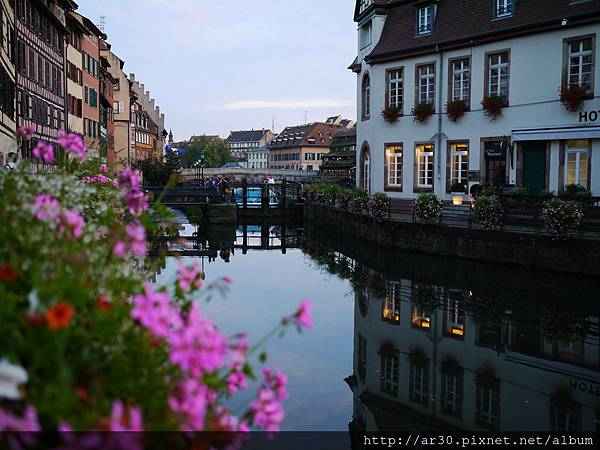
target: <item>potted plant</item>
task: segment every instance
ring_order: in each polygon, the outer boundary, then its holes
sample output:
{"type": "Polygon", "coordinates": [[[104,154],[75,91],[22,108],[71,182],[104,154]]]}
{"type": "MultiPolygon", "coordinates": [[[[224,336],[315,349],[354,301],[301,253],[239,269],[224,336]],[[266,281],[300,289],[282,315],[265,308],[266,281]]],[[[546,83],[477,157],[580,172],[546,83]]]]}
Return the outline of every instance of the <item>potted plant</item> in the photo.
{"type": "Polygon", "coordinates": [[[426,124],[434,113],[434,104],[431,102],[418,102],[413,109],[412,107],[411,113],[414,117],[414,121],[420,124],[426,124]]]}
{"type": "Polygon", "coordinates": [[[387,106],[382,110],[381,114],[384,119],[387,123],[392,124],[396,122],[399,119],[400,115],[400,111],[398,107],[394,106],[387,106]]]}
{"type": "Polygon", "coordinates": [[[468,109],[467,104],[463,101],[450,101],[446,103],[445,108],[448,119],[453,122],[456,122],[462,118],[468,109]]]}
{"type": "Polygon", "coordinates": [[[481,104],[485,114],[491,120],[497,120],[502,114],[502,110],[506,105],[506,100],[504,96],[494,95],[490,95],[492,96],[487,96],[482,100],[481,104]]]}
{"type": "Polygon", "coordinates": [[[474,210],[477,223],[482,226],[486,230],[490,230],[502,227],[502,222],[504,211],[502,204],[497,198],[483,195],[477,198],[474,210]]]}
{"type": "Polygon", "coordinates": [[[464,183],[454,182],[451,186],[450,190],[451,190],[452,199],[453,205],[459,206],[463,204],[464,196],[466,193],[466,187],[464,183]]]}
{"type": "Polygon", "coordinates": [[[579,85],[571,85],[560,90],[560,98],[561,102],[567,111],[572,112],[576,112],[580,111],[584,101],[587,95],[585,88],[579,85]]]}
{"type": "Polygon", "coordinates": [[[420,194],[415,203],[415,215],[425,223],[433,223],[440,220],[443,207],[443,202],[434,193],[423,193],[425,194],[420,194]]]}
{"type": "Polygon", "coordinates": [[[553,199],[544,203],[540,216],[546,228],[549,232],[552,238],[556,240],[564,240],[580,227],[583,219],[583,207],[578,202],[559,199],[553,199]]]}

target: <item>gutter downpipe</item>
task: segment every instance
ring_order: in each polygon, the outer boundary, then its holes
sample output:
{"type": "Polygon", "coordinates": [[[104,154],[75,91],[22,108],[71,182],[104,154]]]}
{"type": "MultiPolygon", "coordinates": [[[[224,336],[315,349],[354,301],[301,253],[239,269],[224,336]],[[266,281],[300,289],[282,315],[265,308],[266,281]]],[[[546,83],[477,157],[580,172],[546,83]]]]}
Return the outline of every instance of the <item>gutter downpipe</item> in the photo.
{"type": "MultiPolygon", "coordinates": [[[[442,135],[443,116],[442,112],[443,92],[442,93],[443,85],[444,64],[443,53],[444,52],[440,52],[438,44],[436,44],[436,50],[439,54],[439,67],[440,65],[439,73],[438,102],[439,107],[438,116],[437,146],[437,179],[441,184],[442,176],[441,160],[442,150],[442,135]]],[[[445,192],[444,188],[439,192],[445,192]]]]}

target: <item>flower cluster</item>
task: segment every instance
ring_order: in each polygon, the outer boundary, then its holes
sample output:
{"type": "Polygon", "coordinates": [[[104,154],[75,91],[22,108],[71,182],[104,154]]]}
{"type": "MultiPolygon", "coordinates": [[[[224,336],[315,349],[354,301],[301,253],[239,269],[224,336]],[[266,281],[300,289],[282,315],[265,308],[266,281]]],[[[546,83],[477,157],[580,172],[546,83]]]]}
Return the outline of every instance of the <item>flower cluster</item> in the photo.
{"type": "Polygon", "coordinates": [[[42,160],[47,164],[52,164],[55,160],[54,149],[53,145],[44,141],[38,141],[35,147],[32,151],[32,155],[36,158],[42,160]]]}
{"type": "Polygon", "coordinates": [[[490,230],[499,228],[503,225],[504,209],[501,202],[494,196],[486,196],[482,195],[476,199],[474,211],[477,223],[482,226],[486,230],[490,230]]]}
{"type": "Polygon", "coordinates": [[[430,193],[423,193],[425,194],[420,194],[415,203],[415,215],[425,223],[434,223],[440,220],[443,208],[443,202],[437,195],[430,193]]]}
{"type": "Polygon", "coordinates": [[[20,127],[17,129],[17,133],[18,137],[23,138],[30,138],[36,131],[36,127],[35,125],[31,125],[27,127],[20,127]]]}
{"type": "Polygon", "coordinates": [[[87,154],[87,150],[83,139],[81,135],[74,133],[68,133],[60,129],[57,142],[66,152],[71,153],[79,160],[82,161],[86,159],[87,154]]]}
{"type": "Polygon", "coordinates": [[[89,176],[83,177],[81,181],[87,184],[94,184],[94,183],[111,185],[115,187],[118,187],[118,182],[109,177],[105,175],[101,174],[98,174],[94,176],[89,176]]]}
{"type": "Polygon", "coordinates": [[[19,417],[1,408],[0,409],[0,432],[39,432],[41,428],[39,423],[36,409],[32,406],[28,405],[25,410],[23,416],[19,417]]]}
{"type": "Polygon", "coordinates": [[[122,240],[120,240],[114,245],[113,250],[114,254],[119,257],[125,257],[128,250],[136,256],[142,257],[147,253],[146,233],[145,229],[139,221],[135,220],[126,225],[125,230],[125,234],[122,240]]]}
{"type": "Polygon", "coordinates": [[[338,185],[324,183],[305,187],[305,198],[309,201],[329,206],[333,206],[341,210],[351,212],[355,214],[365,214],[379,222],[383,220],[389,208],[389,197],[382,193],[377,193],[370,195],[365,191],[361,189],[345,189],[338,185]]]}
{"type": "Polygon", "coordinates": [[[264,381],[259,390],[257,398],[251,405],[251,409],[253,413],[253,424],[257,427],[261,428],[269,432],[274,432],[279,430],[279,425],[285,416],[285,412],[282,406],[282,402],[287,398],[287,393],[286,389],[287,381],[287,377],[278,370],[270,370],[266,368],[263,371],[264,381]]]}
{"type": "Polygon", "coordinates": [[[193,290],[202,288],[203,283],[203,279],[204,279],[201,267],[198,265],[187,266],[184,264],[179,264],[179,270],[177,278],[179,287],[182,291],[187,292],[192,288],[193,290]]]}
{"type": "Polygon", "coordinates": [[[377,222],[382,223],[389,211],[390,205],[390,199],[387,195],[380,193],[375,193],[371,198],[367,204],[367,210],[370,217],[374,218],[377,222]]]}
{"type": "Polygon", "coordinates": [[[583,207],[577,202],[558,199],[554,199],[544,203],[540,217],[553,239],[558,240],[566,239],[571,234],[577,230],[581,224],[583,219],[583,207]]]}
{"type": "Polygon", "coordinates": [[[119,174],[118,185],[123,191],[123,198],[127,204],[127,210],[131,215],[136,216],[148,209],[148,198],[141,189],[141,177],[140,172],[129,167],[128,167],[119,174]]]}
{"type": "Polygon", "coordinates": [[[82,215],[77,210],[67,210],[63,209],[59,201],[47,194],[43,194],[36,197],[33,204],[31,206],[31,210],[35,217],[39,220],[50,222],[54,222],[58,227],[61,234],[71,239],[79,239],[83,234],[83,230],[85,221],[82,215]]]}

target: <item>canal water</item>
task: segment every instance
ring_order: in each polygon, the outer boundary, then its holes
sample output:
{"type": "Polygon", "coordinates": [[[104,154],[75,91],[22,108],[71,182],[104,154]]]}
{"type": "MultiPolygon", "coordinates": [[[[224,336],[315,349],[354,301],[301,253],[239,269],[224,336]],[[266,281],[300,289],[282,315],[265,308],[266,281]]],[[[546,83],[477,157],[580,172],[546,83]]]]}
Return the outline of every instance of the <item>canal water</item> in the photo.
{"type": "Polygon", "coordinates": [[[312,300],[315,329],[299,334],[292,329],[282,338],[275,337],[266,344],[270,364],[281,368],[289,376],[289,395],[282,430],[338,431],[495,430],[507,431],[598,430],[600,411],[600,372],[599,319],[600,284],[597,280],[530,272],[498,266],[375,249],[301,223],[269,224],[246,224],[230,230],[203,230],[185,223],[179,234],[185,238],[153,250],[157,258],[156,283],[169,284],[174,278],[179,260],[202,263],[208,283],[228,275],[234,282],[226,296],[213,295],[208,303],[204,297],[202,308],[227,335],[245,331],[256,342],[305,298],[312,300]]]}

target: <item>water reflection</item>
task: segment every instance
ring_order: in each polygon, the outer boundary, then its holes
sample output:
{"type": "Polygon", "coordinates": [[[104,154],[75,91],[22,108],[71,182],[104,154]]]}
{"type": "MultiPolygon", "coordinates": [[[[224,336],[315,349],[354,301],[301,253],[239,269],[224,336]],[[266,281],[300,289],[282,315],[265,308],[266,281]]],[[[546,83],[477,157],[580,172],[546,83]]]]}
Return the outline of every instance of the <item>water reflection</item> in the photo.
{"type": "Polygon", "coordinates": [[[354,371],[346,380],[353,392],[354,404],[351,430],[366,431],[463,429],[468,430],[562,431],[597,430],[600,407],[598,281],[570,277],[518,272],[508,268],[480,265],[448,259],[370,251],[357,243],[344,242],[335,236],[312,236],[309,231],[303,247],[322,269],[349,280],[355,290],[354,371]]]}

